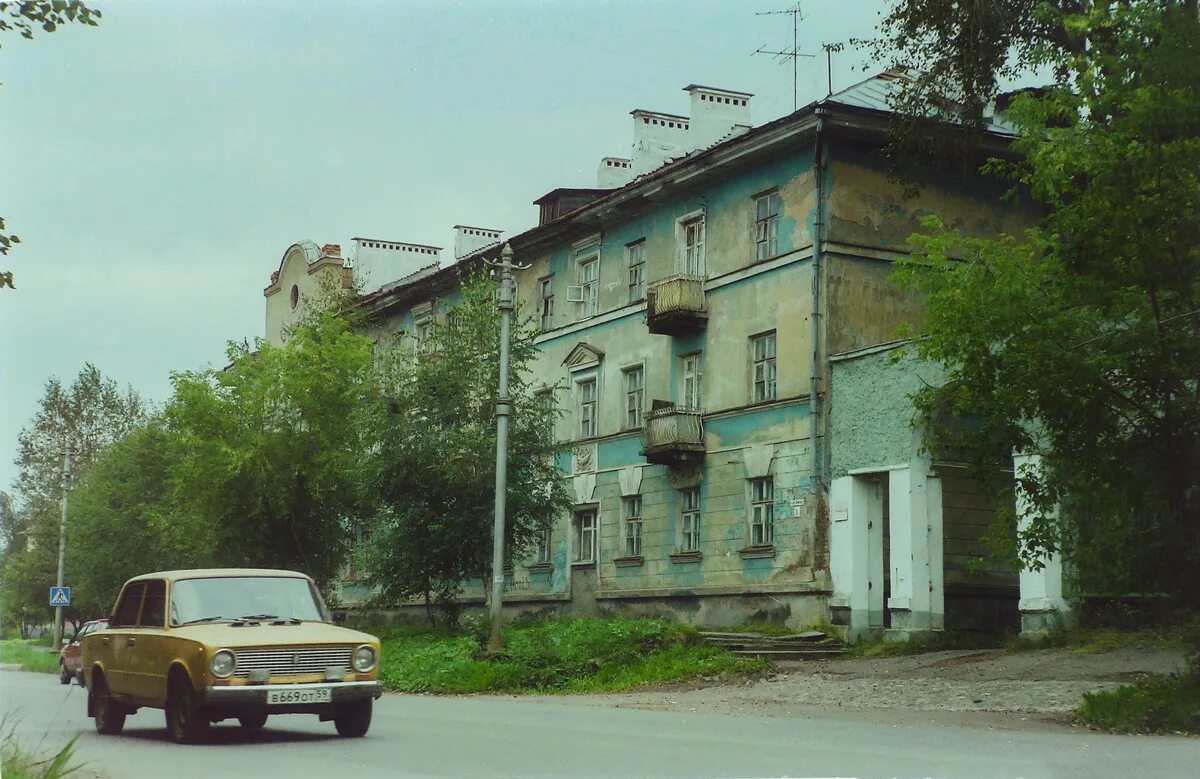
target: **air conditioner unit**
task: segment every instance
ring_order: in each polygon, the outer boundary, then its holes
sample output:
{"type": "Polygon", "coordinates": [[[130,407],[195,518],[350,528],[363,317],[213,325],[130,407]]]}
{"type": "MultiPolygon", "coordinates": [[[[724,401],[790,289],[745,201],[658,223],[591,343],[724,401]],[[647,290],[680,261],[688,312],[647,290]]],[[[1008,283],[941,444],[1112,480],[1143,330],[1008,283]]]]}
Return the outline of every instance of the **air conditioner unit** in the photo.
{"type": "Polygon", "coordinates": [[[567,302],[573,302],[580,303],[584,302],[584,290],[583,286],[579,286],[569,285],[567,288],[567,302]]]}

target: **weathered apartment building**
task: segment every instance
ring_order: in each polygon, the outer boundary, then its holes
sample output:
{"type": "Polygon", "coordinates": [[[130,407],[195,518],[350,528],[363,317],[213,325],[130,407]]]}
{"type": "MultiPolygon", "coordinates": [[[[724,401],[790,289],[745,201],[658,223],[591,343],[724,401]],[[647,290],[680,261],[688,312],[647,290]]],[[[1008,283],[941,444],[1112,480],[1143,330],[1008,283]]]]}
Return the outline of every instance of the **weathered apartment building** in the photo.
{"type": "MultiPolygon", "coordinates": [[[[927,213],[981,235],[1017,231],[1029,217],[1000,201],[1000,185],[980,178],[965,185],[929,186],[913,201],[888,179],[882,150],[889,118],[887,101],[901,75],[886,72],[768,124],[752,127],[750,94],[690,84],[688,115],[634,110],[631,157],[601,159],[596,188],[558,188],[537,199],[539,225],[507,239],[520,263],[518,298],[540,323],[538,375],[564,413],[556,435],[565,443],[560,466],[576,502],[530,559],[514,567],[505,598],[516,610],[570,613],[668,613],[698,624],[717,625],[764,619],[799,626],[830,620],[854,634],[879,630],[919,631],[954,626],[1016,624],[1019,606],[1043,616],[1062,606],[1055,566],[1022,576],[988,561],[980,539],[997,505],[953,463],[932,462],[922,452],[907,396],[933,369],[890,359],[897,325],[920,317],[921,303],[888,283],[891,267],[927,213]]],[[[411,348],[454,304],[460,272],[500,253],[501,231],[458,226],[453,262],[441,264],[439,247],[356,237],[348,259],[334,246],[301,242],[287,249],[266,293],[268,337],[277,342],[322,273],[369,275],[371,292],[360,299],[376,333],[400,333],[411,348]]],[[[998,151],[1008,136],[998,117],[987,136],[998,151]]],[[[464,595],[482,601],[482,589],[464,595]]]]}

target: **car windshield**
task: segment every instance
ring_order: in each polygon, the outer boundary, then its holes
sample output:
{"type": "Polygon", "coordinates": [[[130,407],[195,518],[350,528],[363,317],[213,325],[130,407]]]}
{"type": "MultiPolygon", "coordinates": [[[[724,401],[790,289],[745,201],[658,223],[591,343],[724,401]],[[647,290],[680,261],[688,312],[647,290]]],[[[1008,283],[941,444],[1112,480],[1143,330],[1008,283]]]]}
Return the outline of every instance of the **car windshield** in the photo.
{"type": "Polygon", "coordinates": [[[313,586],[307,579],[291,577],[257,577],[250,576],[188,579],[176,581],[172,589],[170,614],[172,627],[192,622],[228,620],[250,617],[261,619],[296,619],[308,621],[328,621],[322,604],[313,586]]]}

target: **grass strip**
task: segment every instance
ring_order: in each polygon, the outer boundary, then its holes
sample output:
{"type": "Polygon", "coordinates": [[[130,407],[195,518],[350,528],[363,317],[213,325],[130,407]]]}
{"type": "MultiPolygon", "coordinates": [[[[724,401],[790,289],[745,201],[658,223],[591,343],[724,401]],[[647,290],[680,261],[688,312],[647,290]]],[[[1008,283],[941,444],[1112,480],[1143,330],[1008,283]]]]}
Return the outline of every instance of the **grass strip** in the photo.
{"type": "Polygon", "coordinates": [[[1134,685],[1127,685],[1111,690],[1086,694],[1076,713],[1080,722],[1109,731],[1120,733],[1175,733],[1200,734],[1200,675],[1192,673],[1156,676],[1134,685]]]}
{"type": "Polygon", "coordinates": [[[58,673],[58,654],[50,651],[47,643],[34,640],[13,639],[0,641],[0,663],[19,665],[23,670],[39,672],[58,673]]]}

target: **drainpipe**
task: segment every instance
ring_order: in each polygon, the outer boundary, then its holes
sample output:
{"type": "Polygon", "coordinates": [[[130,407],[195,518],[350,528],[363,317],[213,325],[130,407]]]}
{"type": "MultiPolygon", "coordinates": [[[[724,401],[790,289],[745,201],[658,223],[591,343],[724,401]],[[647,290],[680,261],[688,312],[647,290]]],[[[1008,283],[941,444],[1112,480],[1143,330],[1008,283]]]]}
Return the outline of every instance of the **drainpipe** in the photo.
{"type": "Polygon", "coordinates": [[[812,443],[812,478],[815,488],[822,483],[824,457],[822,443],[821,406],[819,401],[820,383],[820,321],[821,283],[823,264],[823,242],[826,236],[825,227],[826,222],[824,181],[825,171],[824,124],[825,108],[818,107],[815,111],[817,119],[814,141],[815,214],[814,223],[812,275],[811,324],[810,411],[810,427],[812,443]]]}

